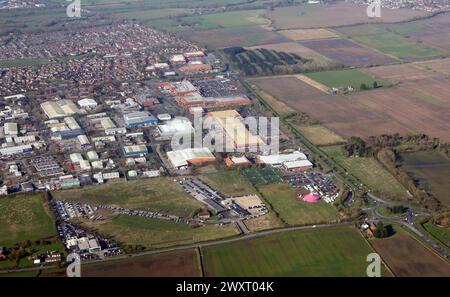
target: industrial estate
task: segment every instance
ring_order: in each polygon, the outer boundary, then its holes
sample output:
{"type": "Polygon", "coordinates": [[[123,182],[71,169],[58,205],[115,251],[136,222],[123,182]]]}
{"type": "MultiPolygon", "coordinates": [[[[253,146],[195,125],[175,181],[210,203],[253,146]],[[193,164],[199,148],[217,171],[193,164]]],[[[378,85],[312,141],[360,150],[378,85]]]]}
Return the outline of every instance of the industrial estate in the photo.
{"type": "Polygon", "coordinates": [[[115,1],[110,4],[95,0],[82,3],[81,18],[66,15],[67,3],[51,0],[1,1],[0,7],[0,276],[66,276],[67,255],[76,253],[82,260],[81,276],[244,276],[366,276],[367,254],[378,253],[382,259],[381,276],[450,276],[450,120],[450,4],[447,0],[395,2],[383,1],[381,18],[368,18],[365,11],[369,1],[327,1],[243,0],[115,1]],[[276,131],[249,124],[266,118],[270,124],[276,123],[276,131]]]}

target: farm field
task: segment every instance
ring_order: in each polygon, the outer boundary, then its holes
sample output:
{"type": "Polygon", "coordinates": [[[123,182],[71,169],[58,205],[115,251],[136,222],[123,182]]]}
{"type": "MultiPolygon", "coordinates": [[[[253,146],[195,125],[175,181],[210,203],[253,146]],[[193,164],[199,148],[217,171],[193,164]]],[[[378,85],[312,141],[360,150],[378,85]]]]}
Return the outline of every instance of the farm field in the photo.
{"type": "Polygon", "coordinates": [[[54,198],[60,200],[69,200],[77,202],[95,204],[105,204],[134,209],[148,209],[170,214],[182,216],[189,216],[196,210],[203,206],[202,204],[193,198],[179,187],[174,181],[169,178],[157,178],[135,181],[121,182],[85,187],[81,189],[58,191],[52,193],[54,198]]]}
{"type": "Polygon", "coordinates": [[[321,149],[326,153],[335,161],[342,166],[363,183],[369,187],[375,193],[394,200],[406,200],[407,196],[406,191],[396,179],[388,172],[373,158],[353,157],[348,158],[343,155],[342,148],[341,146],[328,146],[321,149]]]}
{"type": "Polygon", "coordinates": [[[344,143],[345,139],[329,129],[322,125],[319,124],[315,125],[294,125],[302,134],[304,136],[310,141],[314,144],[319,146],[326,145],[330,145],[340,143],[344,143]]]}
{"type": "Polygon", "coordinates": [[[271,205],[274,211],[279,214],[280,218],[289,225],[308,225],[333,222],[340,220],[340,215],[334,207],[322,201],[314,204],[309,204],[296,197],[296,190],[285,183],[281,183],[279,184],[274,184],[258,186],[258,189],[267,203],[271,205]]]}
{"type": "Polygon", "coordinates": [[[44,239],[56,236],[56,229],[52,217],[50,209],[46,205],[44,201],[43,194],[22,194],[5,197],[0,197],[0,227],[0,246],[5,246],[10,247],[20,242],[28,240],[35,240],[44,239]]]}
{"type": "MultiPolygon", "coordinates": [[[[450,141],[450,136],[447,132],[450,128],[450,123],[447,119],[450,115],[450,103],[446,98],[450,91],[450,85],[449,80],[443,77],[439,77],[432,73],[430,78],[419,80],[401,82],[398,86],[377,89],[364,92],[356,92],[346,96],[338,95],[328,95],[303,82],[292,76],[264,78],[251,80],[256,86],[272,96],[282,101],[290,107],[300,112],[306,113],[326,127],[343,137],[359,136],[364,138],[375,135],[399,133],[403,135],[417,133],[423,133],[433,137],[437,137],[444,141],[450,141]],[[349,117],[353,121],[348,121],[349,117]]],[[[388,78],[395,74],[389,71],[392,66],[383,66],[370,69],[369,73],[387,82],[393,82],[388,78]],[[382,71],[389,74],[386,76],[382,75],[382,71]]],[[[408,72],[399,73],[394,79],[398,81],[408,76],[408,72]]],[[[424,78],[431,75],[423,70],[424,78]]]]}
{"type": "Polygon", "coordinates": [[[176,245],[212,240],[237,235],[238,231],[235,225],[223,225],[225,226],[210,225],[194,228],[186,224],[141,217],[135,217],[123,215],[119,215],[108,221],[91,221],[83,220],[82,225],[95,229],[102,234],[105,234],[119,243],[123,245],[140,245],[149,248],[158,248],[176,245]]]}
{"type": "Polygon", "coordinates": [[[333,27],[370,22],[396,22],[403,21],[418,17],[428,15],[424,12],[405,9],[392,10],[388,9],[383,10],[382,18],[372,19],[367,19],[366,6],[353,4],[347,2],[339,1],[334,4],[328,4],[302,5],[277,8],[267,14],[268,18],[272,20],[273,26],[277,29],[319,28],[333,27]]]}
{"type": "MultiPolygon", "coordinates": [[[[330,227],[290,232],[285,232],[264,237],[209,247],[204,249],[207,276],[235,277],[292,276],[366,276],[366,256],[373,251],[359,233],[351,227],[330,227]]],[[[389,275],[386,270],[382,269],[383,275],[389,275]]]]}
{"type": "Polygon", "coordinates": [[[384,86],[385,82],[359,70],[355,69],[350,69],[346,70],[338,70],[318,72],[308,73],[304,75],[327,86],[330,88],[344,88],[348,86],[352,86],[356,90],[361,90],[361,85],[364,84],[368,89],[373,88],[375,81],[379,87],[384,86]]]}
{"type": "Polygon", "coordinates": [[[190,249],[186,250],[129,258],[124,260],[110,261],[102,263],[89,264],[82,266],[82,276],[85,277],[168,277],[200,277],[201,273],[197,251],[190,249]]]}
{"type": "Polygon", "coordinates": [[[393,84],[396,84],[406,82],[418,82],[435,77],[439,77],[441,75],[426,70],[424,64],[417,62],[413,63],[381,66],[369,68],[365,68],[364,71],[370,74],[381,78],[393,84]]]}
{"type": "Polygon", "coordinates": [[[236,170],[229,170],[227,171],[222,171],[199,176],[203,181],[215,190],[224,195],[228,197],[235,196],[242,196],[250,194],[255,194],[256,190],[247,178],[242,174],[236,170]]]}
{"type": "Polygon", "coordinates": [[[450,277],[450,264],[430,250],[417,240],[412,237],[405,231],[400,228],[396,228],[397,233],[389,238],[371,240],[370,243],[396,277],[420,277],[443,276],[450,277]]]}
{"type": "Polygon", "coordinates": [[[183,32],[183,37],[189,39],[213,49],[231,47],[239,46],[246,47],[264,44],[286,42],[290,40],[276,32],[270,31],[258,26],[254,26],[250,27],[240,27],[217,29],[198,31],[191,31],[183,32]]]}
{"type": "Polygon", "coordinates": [[[441,59],[429,61],[421,62],[417,62],[416,64],[417,66],[425,68],[425,69],[437,72],[447,76],[450,76],[450,58],[445,58],[447,59],[441,59]]]}
{"type": "Polygon", "coordinates": [[[349,66],[361,66],[382,65],[392,63],[396,61],[396,59],[375,51],[363,47],[347,39],[336,38],[337,39],[310,40],[300,41],[300,44],[328,58],[342,64],[349,66]]]}
{"type": "Polygon", "coordinates": [[[402,162],[402,169],[406,171],[410,176],[419,181],[419,185],[431,193],[446,206],[450,206],[450,199],[449,195],[450,187],[449,179],[450,173],[450,160],[439,152],[429,151],[424,151],[420,152],[408,153],[401,154],[402,162]]]}
{"type": "Polygon", "coordinates": [[[318,39],[335,38],[340,36],[329,30],[321,28],[318,29],[297,29],[285,30],[279,31],[281,34],[290,39],[295,41],[308,40],[314,39],[318,39]]]}

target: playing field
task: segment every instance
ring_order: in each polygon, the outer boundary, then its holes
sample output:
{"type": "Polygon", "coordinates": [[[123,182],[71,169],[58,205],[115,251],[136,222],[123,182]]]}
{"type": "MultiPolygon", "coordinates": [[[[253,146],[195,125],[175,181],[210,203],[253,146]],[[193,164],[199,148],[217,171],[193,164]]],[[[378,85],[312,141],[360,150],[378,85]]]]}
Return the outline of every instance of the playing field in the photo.
{"type": "Polygon", "coordinates": [[[142,217],[119,215],[110,220],[99,222],[87,221],[83,221],[83,225],[93,228],[113,239],[123,245],[140,245],[149,248],[158,248],[181,244],[185,244],[204,241],[233,236],[239,234],[234,224],[221,226],[217,225],[206,225],[198,228],[194,228],[186,224],[142,217]]]}
{"type": "Polygon", "coordinates": [[[340,215],[334,207],[322,201],[312,204],[304,202],[296,196],[296,190],[285,183],[278,184],[274,184],[258,186],[258,189],[267,203],[273,208],[274,212],[278,214],[279,218],[287,224],[292,225],[308,225],[333,222],[339,221],[340,215]]]}
{"type": "Polygon", "coordinates": [[[278,171],[272,167],[271,166],[267,166],[265,167],[253,167],[245,169],[244,172],[245,176],[254,184],[258,184],[277,183],[281,182],[282,180],[278,171]]]}
{"type": "Polygon", "coordinates": [[[53,193],[54,199],[69,200],[77,202],[95,204],[105,204],[137,209],[148,209],[170,214],[182,216],[189,216],[196,210],[203,206],[202,204],[193,198],[186,192],[181,189],[171,178],[157,178],[135,181],[113,183],[109,183],[104,185],[97,185],[80,189],[72,190],[58,191],[53,193]]]}
{"type": "Polygon", "coordinates": [[[367,89],[373,88],[375,81],[379,87],[385,85],[385,82],[359,70],[355,69],[349,69],[347,70],[339,70],[318,72],[308,73],[304,75],[327,86],[331,88],[344,88],[350,86],[357,90],[361,90],[361,86],[364,84],[367,89]]]}
{"type": "Polygon", "coordinates": [[[344,157],[341,146],[328,146],[321,149],[326,153],[336,162],[345,168],[350,173],[371,189],[375,193],[380,195],[383,197],[395,200],[404,200],[408,198],[406,191],[396,179],[388,172],[373,158],[355,157],[344,157]]]}
{"type": "Polygon", "coordinates": [[[450,276],[450,264],[430,250],[417,240],[413,238],[405,231],[400,228],[396,228],[397,234],[394,235],[388,238],[373,240],[371,240],[371,244],[386,264],[396,276],[407,277],[413,277],[450,276]]]}
{"type": "Polygon", "coordinates": [[[12,196],[0,197],[0,246],[5,246],[10,247],[17,243],[28,240],[35,240],[48,238],[56,235],[56,229],[51,215],[51,211],[44,202],[43,194],[22,194],[12,196]]]}
{"type": "Polygon", "coordinates": [[[441,153],[432,151],[421,151],[423,152],[406,153],[402,154],[402,168],[412,177],[418,181],[420,186],[430,192],[445,205],[450,206],[450,198],[449,194],[450,188],[449,178],[450,174],[450,160],[441,153]]]}
{"type": "MultiPolygon", "coordinates": [[[[259,238],[241,241],[233,243],[208,247],[204,249],[207,276],[237,277],[282,276],[365,276],[367,264],[366,257],[372,250],[359,233],[351,227],[331,227],[281,233],[259,238]]],[[[387,275],[387,271],[383,268],[383,274],[387,275]]]]}
{"type": "Polygon", "coordinates": [[[220,193],[228,197],[233,196],[242,196],[250,194],[254,194],[256,191],[255,189],[248,179],[242,174],[236,170],[228,170],[226,171],[222,171],[199,176],[204,182],[220,193]]]}

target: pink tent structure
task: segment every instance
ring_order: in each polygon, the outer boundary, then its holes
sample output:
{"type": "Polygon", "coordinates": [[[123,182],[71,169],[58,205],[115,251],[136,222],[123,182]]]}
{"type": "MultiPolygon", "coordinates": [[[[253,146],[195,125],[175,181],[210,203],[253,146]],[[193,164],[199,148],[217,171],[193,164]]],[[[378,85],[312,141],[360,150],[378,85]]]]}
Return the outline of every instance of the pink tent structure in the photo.
{"type": "Polygon", "coordinates": [[[307,202],[308,203],[315,203],[319,201],[320,201],[321,197],[319,195],[313,194],[308,194],[303,197],[303,201],[307,202]]]}

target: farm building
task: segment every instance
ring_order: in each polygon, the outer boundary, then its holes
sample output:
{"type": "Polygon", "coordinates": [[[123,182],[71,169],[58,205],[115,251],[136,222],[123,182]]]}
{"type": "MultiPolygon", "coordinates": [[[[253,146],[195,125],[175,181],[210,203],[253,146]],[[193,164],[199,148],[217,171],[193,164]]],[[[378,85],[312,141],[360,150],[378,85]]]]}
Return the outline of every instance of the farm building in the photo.
{"type": "Polygon", "coordinates": [[[133,127],[144,126],[153,125],[157,124],[157,120],[154,116],[149,113],[144,111],[139,111],[141,112],[135,112],[126,114],[122,117],[124,117],[125,124],[129,127],[133,127]]]}
{"type": "Polygon", "coordinates": [[[190,148],[186,149],[167,152],[167,156],[170,162],[174,167],[178,169],[189,166],[189,165],[194,164],[209,162],[215,161],[215,157],[208,148],[190,148]]]}
{"type": "Polygon", "coordinates": [[[130,146],[125,146],[123,150],[124,152],[125,157],[136,156],[140,156],[148,154],[148,151],[147,146],[143,145],[132,145],[130,146]]]}
{"type": "Polygon", "coordinates": [[[59,118],[76,114],[80,112],[80,111],[73,101],[68,100],[62,99],[64,100],[54,101],[48,101],[41,103],[41,107],[49,119],[59,118]]]}

